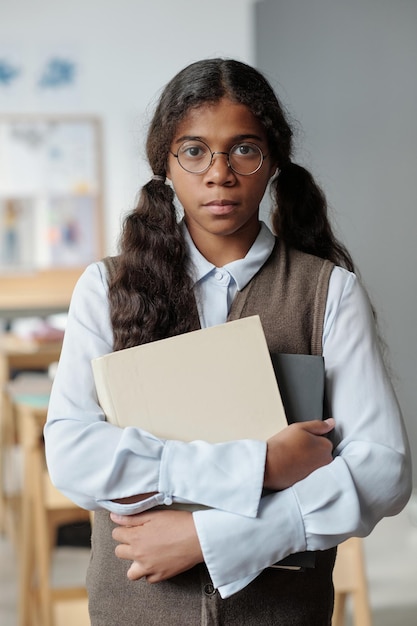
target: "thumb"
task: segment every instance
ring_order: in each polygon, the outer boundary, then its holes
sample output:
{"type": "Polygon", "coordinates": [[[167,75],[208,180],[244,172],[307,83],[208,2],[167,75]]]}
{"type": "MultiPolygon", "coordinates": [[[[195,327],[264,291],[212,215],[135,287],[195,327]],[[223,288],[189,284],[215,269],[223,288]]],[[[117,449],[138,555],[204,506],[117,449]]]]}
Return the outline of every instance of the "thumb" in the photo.
{"type": "Polygon", "coordinates": [[[327,427],[327,431],[325,432],[328,432],[334,429],[335,425],[335,421],[334,418],[328,418],[321,423],[325,424],[327,427]]]}
{"type": "Polygon", "coordinates": [[[304,426],[306,430],[312,434],[317,435],[324,435],[328,433],[334,429],[335,425],[335,421],[333,418],[329,418],[325,420],[313,420],[308,422],[304,422],[304,426]]]}
{"type": "Polygon", "coordinates": [[[322,428],[324,428],[323,434],[326,434],[331,431],[335,428],[335,422],[334,418],[326,418],[328,419],[322,421],[321,424],[322,428]]]}

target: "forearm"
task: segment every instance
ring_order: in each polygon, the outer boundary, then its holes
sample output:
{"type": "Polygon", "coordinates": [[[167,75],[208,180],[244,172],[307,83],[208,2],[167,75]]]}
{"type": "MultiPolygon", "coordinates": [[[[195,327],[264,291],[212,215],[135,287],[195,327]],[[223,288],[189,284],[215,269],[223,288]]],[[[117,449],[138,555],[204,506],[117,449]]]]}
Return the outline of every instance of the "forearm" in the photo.
{"type": "Polygon", "coordinates": [[[213,581],[223,597],[229,596],[242,588],[263,569],[290,554],[306,550],[323,550],[334,546],[353,536],[366,536],[383,516],[398,512],[408,498],[409,468],[402,455],[395,452],[364,445],[361,450],[346,451],[346,458],[338,457],[334,462],[319,469],[290,489],[269,495],[262,498],[257,519],[253,519],[214,510],[194,512],[193,516],[206,563],[213,581]],[[395,491],[396,497],[387,501],[386,488],[395,491]],[[366,475],[362,474],[364,464],[367,468],[366,475]]]}
{"type": "Polygon", "coordinates": [[[399,408],[380,353],[371,309],[364,292],[354,277],[341,269],[334,274],[332,298],[326,312],[327,322],[323,338],[326,370],[326,393],[331,413],[336,422],[334,461],[316,470],[289,489],[268,496],[262,500],[258,517],[254,521],[216,511],[203,511],[193,514],[207,566],[221,592],[226,595],[241,588],[263,568],[290,553],[302,550],[321,550],[334,546],[351,536],[366,536],[382,517],[398,513],[407,502],[411,491],[411,471],[410,452],[399,408]]]}
{"type": "Polygon", "coordinates": [[[56,486],[81,506],[89,509],[106,508],[118,513],[130,514],[161,504],[169,504],[173,501],[191,502],[237,512],[243,515],[256,515],[262,490],[266,448],[266,444],[259,441],[244,441],[216,444],[197,442],[186,443],[161,440],[138,428],[121,429],[107,423],[97,401],[91,367],[91,359],[111,351],[112,331],[107,309],[107,296],[104,278],[100,275],[99,266],[92,266],[83,276],[74,293],[61,357],[52,392],[45,434],[47,458],[51,477],[56,486]],[[115,501],[151,493],[156,494],[139,503],[121,504],[115,501]]]}
{"type": "Polygon", "coordinates": [[[303,524],[297,502],[291,489],[272,494],[262,498],[257,518],[253,519],[215,510],[193,512],[193,517],[205,562],[214,585],[224,598],[247,585],[246,578],[253,578],[266,567],[280,560],[291,553],[302,551],[306,549],[303,524]]]}
{"type": "Polygon", "coordinates": [[[253,441],[244,441],[213,445],[202,442],[183,443],[170,441],[165,442],[137,429],[119,429],[99,419],[92,414],[89,421],[85,412],[80,419],[60,419],[52,401],[49,420],[45,431],[48,463],[51,477],[55,485],[81,506],[92,509],[103,508],[122,514],[131,514],[162,504],[168,505],[174,502],[191,502],[237,512],[243,515],[256,515],[262,490],[266,447],[264,443],[253,441]],[[137,496],[152,494],[145,499],[137,496]]]}

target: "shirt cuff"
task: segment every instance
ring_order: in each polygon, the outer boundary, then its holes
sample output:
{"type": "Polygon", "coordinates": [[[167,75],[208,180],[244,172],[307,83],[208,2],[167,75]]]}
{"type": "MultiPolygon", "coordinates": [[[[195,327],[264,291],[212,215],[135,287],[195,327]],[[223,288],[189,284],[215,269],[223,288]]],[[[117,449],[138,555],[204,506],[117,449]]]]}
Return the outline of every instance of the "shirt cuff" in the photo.
{"type": "Polygon", "coordinates": [[[172,505],[172,499],[160,493],[159,493],[137,502],[126,504],[118,503],[111,500],[98,500],[97,504],[99,507],[120,515],[135,515],[155,507],[163,505],[172,505]]]}
{"type": "MultiPolygon", "coordinates": [[[[365,519],[366,507],[362,512],[356,492],[352,487],[352,475],[348,466],[342,458],[336,457],[332,463],[316,470],[304,479],[295,484],[293,488],[304,522],[307,545],[307,550],[322,550],[332,547],[360,529],[361,523],[361,518],[365,519]]],[[[362,447],[361,442],[355,442],[358,452],[362,447]]]]}
{"type": "Polygon", "coordinates": [[[242,440],[215,444],[199,441],[187,443],[172,440],[166,442],[162,455],[158,491],[175,501],[195,503],[249,517],[256,517],[262,493],[265,467],[266,443],[254,440],[242,440]]]}
{"type": "Polygon", "coordinates": [[[257,518],[250,518],[212,509],[193,513],[193,517],[206,564],[214,586],[219,589],[220,594],[225,597],[243,588],[265,568],[293,553],[305,551],[306,543],[303,522],[293,488],[262,497],[257,518]]]}

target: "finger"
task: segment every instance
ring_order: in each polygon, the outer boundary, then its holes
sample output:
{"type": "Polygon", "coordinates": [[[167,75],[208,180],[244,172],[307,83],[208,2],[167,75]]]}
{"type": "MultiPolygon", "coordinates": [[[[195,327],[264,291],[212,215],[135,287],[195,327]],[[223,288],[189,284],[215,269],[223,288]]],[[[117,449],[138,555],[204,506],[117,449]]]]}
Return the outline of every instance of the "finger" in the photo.
{"type": "Polygon", "coordinates": [[[120,544],[116,546],[115,550],[115,554],[119,559],[132,561],[134,559],[134,555],[132,550],[130,546],[127,544],[120,544]]]}
{"type": "Polygon", "coordinates": [[[112,512],[111,514],[110,512],[110,517],[113,522],[121,526],[128,526],[135,525],[135,521],[138,516],[131,515],[131,516],[117,514],[112,512]]]}
{"type": "Polygon", "coordinates": [[[115,527],[112,531],[112,536],[114,540],[120,543],[129,543],[129,536],[130,534],[128,528],[126,528],[121,526],[119,527],[115,527]]]}
{"type": "Polygon", "coordinates": [[[146,576],[145,572],[141,565],[137,561],[133,561],[133,562],[128,570],[127,575],[130,581],[131,580],[138,580],[146,576]]]}
{"type": "Polygon", "coordinates": [[[125,516],[113,513],[110,513],[110,517],[113,522],[117,524],[123,526],[127,526],[130,522],[131,524],[130,516],[125,516]]]}
{"type": "Polygon", "coordinates": [[[312,434],[319,435],[323,435],[329,432],[334,429],[335,425],[335,421],[333,418],[329,418],[323,421],[319,420],[315,420],[304,422],[299,423],[301,428],[303,428],[312,434]]]}
{"type": "Polygon", "coordinates": [[[110,513],[110,517],[112,521],[120,526],[128,527],[139,526],[143,525],[152,518],[152,512],[144,512],[139,514],[133,515],[122,515],[114,513],[110,513]]]}
{"type": "Polygon", "coordinates": [[[112,531],[112,536],[114,540],[120,543],[130,544],[134,538],[139,536],[140,528],[136,526],[137,527],[130,527],[116,526],[112,531]]]}

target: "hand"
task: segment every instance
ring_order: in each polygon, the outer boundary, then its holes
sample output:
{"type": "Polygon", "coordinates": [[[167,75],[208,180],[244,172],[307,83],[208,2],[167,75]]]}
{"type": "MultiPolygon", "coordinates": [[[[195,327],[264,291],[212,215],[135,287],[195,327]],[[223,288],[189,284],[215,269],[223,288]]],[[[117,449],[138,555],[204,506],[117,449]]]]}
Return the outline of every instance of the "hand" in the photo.
{"type": "Polygon", "coordinates": [[[331,418],[323,421],[316,420],[292,424],[272,437],[267,442],[267,454],[265,466],[264,487],[277,491],[287,488],[306,477],[315,470],[330,463],[333,459],[332,454],[333,445],[325,435],[334,429],[335,421],[331,418]]]}
{"type": "Polygon", "coordinates": [[[118,558],[134,561],[128,571],[127,575],[130,580],[137,580],[145,576],[149,583],[155,583],[172,577],[186,570],[203,561],[203,557],[192,515],[189,511],[164,510],[156,510],[130,516],[122,516],[111,513],[111,518],[118,526],[113,531],[112,536],[119,544],[114,551],[118,558]]]}

